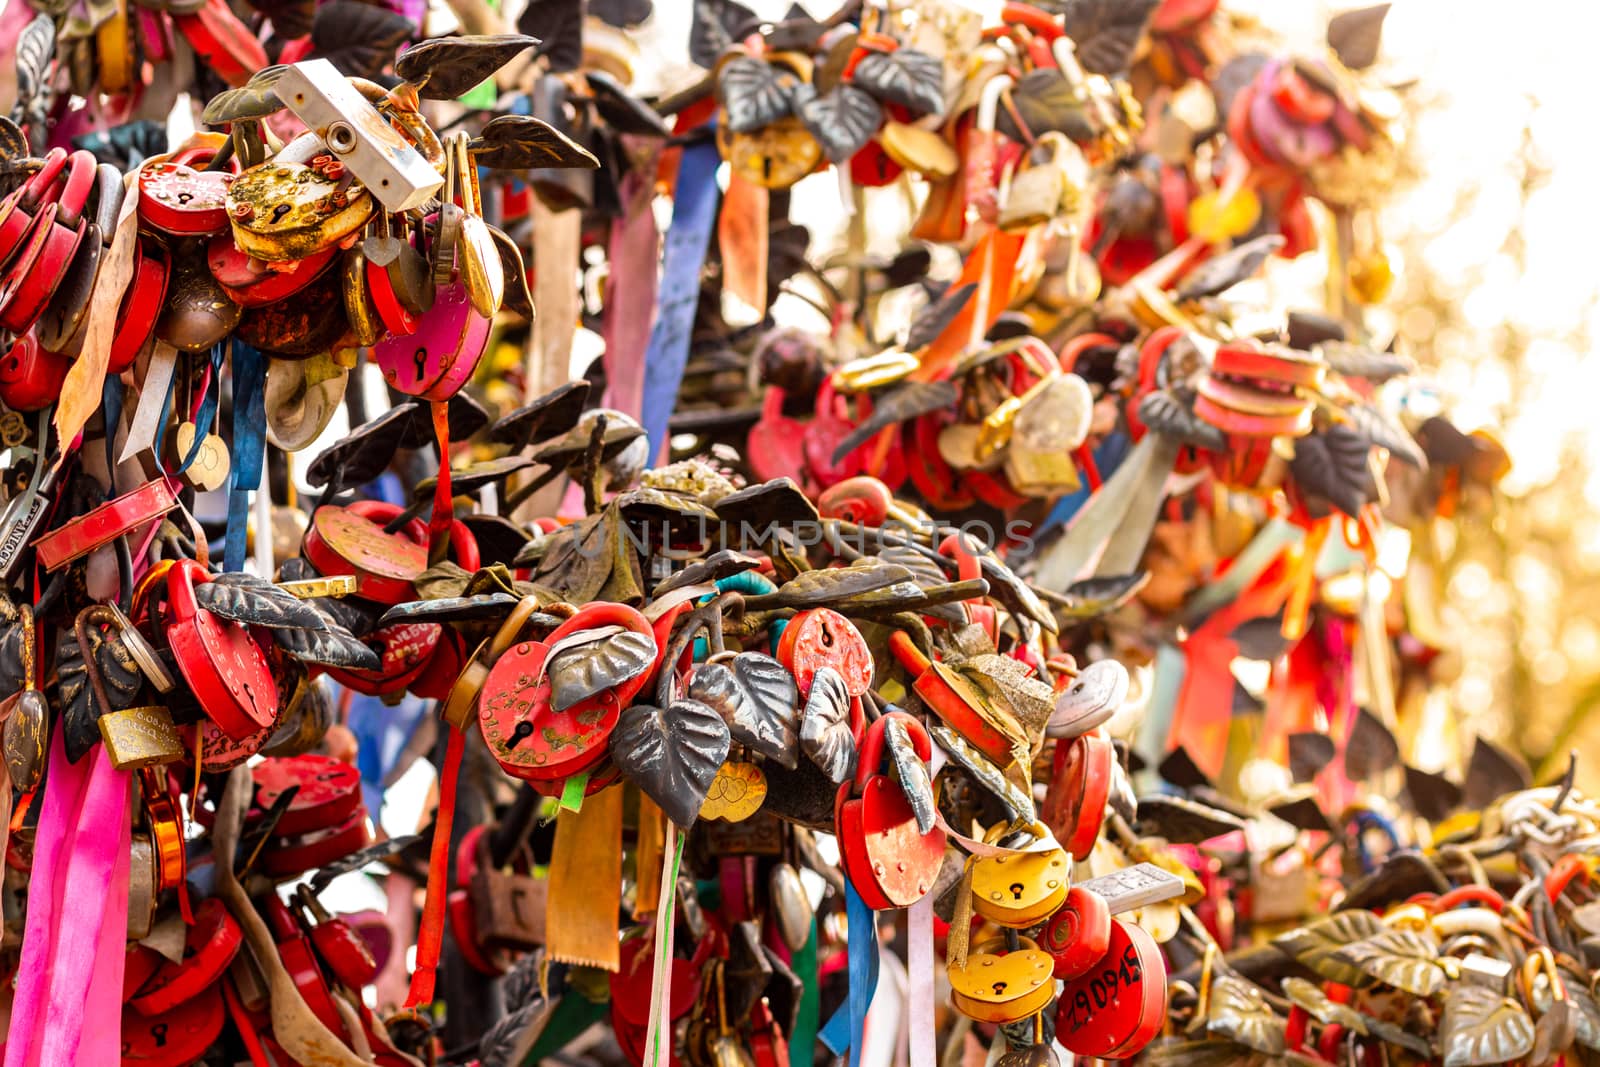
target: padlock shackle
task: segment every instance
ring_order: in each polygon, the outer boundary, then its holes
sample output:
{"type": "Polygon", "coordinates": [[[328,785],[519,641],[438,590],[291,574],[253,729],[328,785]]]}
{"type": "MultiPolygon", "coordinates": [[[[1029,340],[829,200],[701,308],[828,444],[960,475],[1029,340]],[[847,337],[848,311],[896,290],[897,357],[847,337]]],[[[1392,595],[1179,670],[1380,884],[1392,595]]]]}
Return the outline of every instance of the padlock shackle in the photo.
{"type": "Polygon", "coordinates": [[[1016,83],[1010,75],[996,75],[985,83],[980,93],[975,122],[977,131],[984,133],[994,133],[1001,94],[1009,90],[1016,83]]]}
{"type": "Polygon", "coordinates": [[[71,154],[65,183],[60,186],[61,192],[55,221],[70,230],[76,230],[81,222],[82,214],[96,183],[98,164],[93,154],[85,150],[79,150],[71,154]]]}
{"type": "Polygon", "coordinates": [[[854,781],[854,792],[860,795],[871,778],[876,775],[883,758],[888,723],[892,720],[900,721],[905,728],[919,757],[925,762],[931,759],[932,752],[931,739],[921,722],[906,712],[896,710],[887,712],[869,726],[861,742],[854,781]]]}
{"type": "Polygon", "coordinates": [[[174,561],[166,573],[166,588],[169,607],[172,613],[171,623],[182,622],[194,618],[199,610],[194,591],[194,585],[197,577],[209,582],[210,576],[205,567],[194,560],[183,559],[174,561]]]}
{"type": "Polygon", "coordinates": [[[65,148],[55,147],[47,152],[40,170],[34,173],[21,187],[17,205],[31,212],[41,205],[53,202],[60,196],[58,180],[66,166],[70,154],[65,148]]]}
{"type": "Polygon", "coordinates": [[[1003,5],[1000,18],[1004,23],[1019,25],[1051,42],[1063,36],[1065,32],[1063,24],[1059,22],[1048,12],[1029,4],[1009,0],[1003,5]]]}
{"type": "Polygon", "coordinates": [[[882,526],[887,519],[893,503],[893,496],[887,485],[879,479],[868,475],[857,475],[845,479],[824,490],[817,498],[818,512],[825,518],[841,519],[866,526],[882,526]],[[862,509],[858,511],[850,506],[857,501],[862,501],[862,509]]]}
{"type": "Polygon", "coordinates": [[[958,566],[958,578],[963,581],[982,579],[982,567],[978,554],[972,551],[966,542],[967,536],[963,531],[958,530],[945,538],[938,547],[938,554],[956,559],[958,566]]]}
{"type": "Polygon", "coordinates": [[[919,677],[931,668],[931,661],[915,644],[906,632],[898,630],[890,635],[889,649],[896,659],[907,671],[919,677]]]}

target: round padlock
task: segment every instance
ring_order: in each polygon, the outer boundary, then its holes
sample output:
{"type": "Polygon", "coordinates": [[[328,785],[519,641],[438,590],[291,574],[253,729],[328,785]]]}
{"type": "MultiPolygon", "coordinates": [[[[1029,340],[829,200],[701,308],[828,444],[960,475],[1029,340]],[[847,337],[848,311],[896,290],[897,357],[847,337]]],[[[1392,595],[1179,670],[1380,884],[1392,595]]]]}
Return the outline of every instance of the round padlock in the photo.
{"type": "Polygon", "coordinates": [[[221,1034],[226,1015],[220,983],[213,983],[179,1006],[158,1017],[146,1017],[130,1008],[124,1009],[121,1022],[121,1061],[123,1065],[136,1064],[151,1067],[185,1067],[198,1061],[221,1034]]]}
{"type": "Polygon", "coordinates": [[[375,631],[366,637],[366,642],[377,647],[381,663],[378,669],[346,668],[327,668],[328,675],[341,684],[366,695],[380,696],[404,691],[425,671],[443,640],[443,628],[440,624],[425,622],[398,622],[375,631]]]}
{"type": "Polygon", "coordinates": [[[330,828],[292,837],[273,837],[263,849],[260,860],[262,870],[272,876],[282,878],[293,876],[334,863],[370,845],[372,841],[367,810],[360,805],[344,822],[330,828]]]}
{"type": "Polygon", "coordinates": [[[1056,1039],[1062,1047],[1079,1056],[1115,1059],[1129,1058],[1144,1048],[1160,1029],[1166,1017],[1166,969],[1158,946],[1149,934],[1134,924],[1112,920],[1107,953],[1084,973],[1064,983],[1057,1006],[1056,1039]]]}
{"type": "Polygon", "coordinates": [[[1079,977],[1104,956],[1108,948],[1111,928],[1111,916],[1105,900],[1093,892],[1081,887],[1074,887],[1068,892],[1065,902],[1045,923],[1038,937],[1039,946],[1054,959],[1054,977],[1064,980],[1079,977]]]}
{"type": "Polygon", "coordinates": [[[355,766],[314,752],[297,756],[263,759],[253,770],[256,806],[262,810],[271,809],[281,794],[292,786],[297,790],[273,831],[280,836],[299,835],[323,830],[340,825],[361,805],[360,773],[355,766]]]}
{"type": "Polygon", "coordinates": [[[204,236],[223,233],[228,227],[227,196],[235,175],[228,170],[196,170],[192,163],[203,167],[213,156],[213,150],[201,148],[183,152],[169,159],[151,160],[140,167],[137,178],[139,220],[147,227],[179,236],[204,236]]]}
{"type": "Polygon", "coordinates": [[[780,640],[777,657],[792,674],[802,698],[809,695],[812,680],[819,667],[828,666],[838,672],[850,697],[863,696],[873,683],[874,663],[870,648],[856,627],[844,616],[826,607],[801,611],[789,621],[780,640]]]}
{"type": "Polygon", "coordinates": [[[1050,786],[1040,816],[1065,850],[1076,860],[1086,859],[1094,847],[1110,794],[1114,749],[1111,742],[1095,734],[1083,734],[1069,742],[1058,741],[1050,786]]]}
{"type": "Polygon", "coordinates": [[[243,942],[242,929],[219,898],[207,898],[194,908],[194,924],[187,928],[182,961],[164,960],[129,1003],[139,1014],[152,1018],[161,1016],[201,993],[219,979],[231,963],[243,942]]]}

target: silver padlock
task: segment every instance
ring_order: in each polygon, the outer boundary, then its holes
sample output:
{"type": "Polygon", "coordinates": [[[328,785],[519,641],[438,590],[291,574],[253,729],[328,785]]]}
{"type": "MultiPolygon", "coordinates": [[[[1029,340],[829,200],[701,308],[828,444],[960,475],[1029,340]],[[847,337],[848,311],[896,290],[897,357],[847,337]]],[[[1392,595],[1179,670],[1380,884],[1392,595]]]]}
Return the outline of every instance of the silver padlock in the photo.
{"type": "Polygon", "coordinates": [[[1145,862],[1111,872],[1079,883],[1080,887],[1102,897],[1106,902],[1110,913],[1114,915],[1176,898],[1184,894],[1185,887],[1183,879],[1153,864],[1145,862]]]}
{"type": "Polygon", "coordinates": [[[335,66],[324,58],[292,64],[275,85],[277,95],[309,129],[317,133],[332,152],[388,211],[394,214],[423,206],[443,187],[444,179],[413,145],[400,135],[335,66]]]}

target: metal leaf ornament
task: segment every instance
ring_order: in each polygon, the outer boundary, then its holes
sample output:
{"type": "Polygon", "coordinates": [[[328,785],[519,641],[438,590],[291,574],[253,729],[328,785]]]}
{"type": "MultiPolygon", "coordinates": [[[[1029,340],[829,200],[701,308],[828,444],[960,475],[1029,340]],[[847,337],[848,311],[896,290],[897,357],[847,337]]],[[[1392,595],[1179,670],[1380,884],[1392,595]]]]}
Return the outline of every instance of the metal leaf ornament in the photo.
{"type": "Polygon", "coordinates": [[[1285,1023],[1273,1010],[1260,989],[1252,983],[1235,975],[1220,973],[1213,978],[1206,1024],[1208,1032],[1221,1035],[1264,1055],[1277,1056],[1285,1049],[1285,1023]]]}
{"type": "Polygon", "coordinates": [[[282,589],[267,579],[244,572],[231,572],[214,576],[212,581],[195,585],[195,597],[199,606],[220,617],[247,625],[271,628],[320,629],[327,626],[323,616],[305,601],[282,589]]]}
{"type": "Polygon", "coordinates": [[[1456,982],[1442,999],[1444,1007],[1439,1029],[1439,1041],[1443,1054],[1443,1067],[1480,1067],[1484,1065],[1510,1063],[1520,1059],[1533,1049],[1535,1027],[1520,1003],[1489,988],[1466,982],[1456,982]]]}
{"type": "Polygon", "coordinates": [[[50,16],[40,13],[22,29],[16,44],[16,70],[18,107],[22,108],[46,91],[51,61],[55,51],[56,37],[55,22],[50,16]]]}
{"type": "Polygon", "coordinates": [[[842,783],[854,775],[857,756],[856,742],[850,725],[850,699],[843,677],[831,667],[823,666],[815,672],[801,720],[800,739],[802,751],[832,782],[842,783]]]}
{"type": "Polygon", "coordinates": [[[141,672],[122,639],[116,633],[106,633],[95,625],[84,629],[88,644],[87,654],[92,655],[111,707],[102,707],[95,695],[85,665],[85,651],[73,630],[63,630],[57,645],[57,672],[61,698],[63,742],[69,761],[75,762],[84,757],[101,739],[97,722],[104,712],[132,707],[143,681],[141,672]]]}
{"type": "Polygon", "coordinates": [[[1337,751],[1334,741],[1325,734],[1307,731],[1291,734],[1288,739],[1289,766],[1294,781],[1298,783],[1311,781],[1334,757],[1337,751]]]}
{"type": "Polygon", "coordinates": [[[828,604],[913,579],[912,574],[903,567],[892,564],[869,563],[863,566],[820,569],[803,572],[783,585],[774,593],[747,598],[747,606],[757,610],[786,607],[810,607],[828,604]]]}
{"type": "Polygon", "coordinates": [[[1345,1004],[1334,1002],[1315,984],[1297,976],[1289,976],[1282,980],[1282,992],[1296,1005],[1325,1025],[1339,1025],[1362,1035],[1367,1033],[1367,1017],[1345,1004]]]}
{"type": "Polygon", "coordinates": [[[1396,765],[1400,757],[1399,745],[1392,732],[1366,708],[1360,708],[1346,744],[1345,759],[1345,773],[1354,780],[1365,779],[1381,773],[1396,765]]]}
{"type": "Polygon", "coordinates": [[[1355,404],[1345,409],[1355,432],[1371,444],[1387,449],[1396,460],[1417,468],[1426,468],[1427,461],[1420,447],[1406,429],[1387,414],[1372,404],[1355,404]]]}
{"type": "Polygon", "coordinates": [[[244,86],[225,90],[211,98],[202,113],[202,121],[208,125],[218,125],[264,119],[282,110],[285,106],[276,93],[276,83],[289,68],[287,65],[275,65],[256,72],[244,86]]]}
{"type": "Polygon", "coordinates": [[[728,128],[732,133],[753,133],[792,113],[795,105],[793,90],[798,81],[791,72],[751,56],[737,56],[723,65],[718,77],[718,95],[725,109],[728,128]]]}
{"type": "Polygon", "coordinates": [[[907,729],[901,721],[891,718],[885,728],[885,740],[898,776],[900,789],[905,795],[916,819],[919,831],[925,834],[931,832],[936,825],[937,810],[932,782],[928,767],[916,751],[907,729]]]}
{"type": "Polygon", "coordinates": [[[1139,419],[1149,428],[1183,444],[1208,449],[1220,453],[1228,450],[1226,435],[1217,427],[1197,416],[1192,409],[1192,397],[1188,402],[1171,392],[1158,389],[1146,395],[1140,402],[1138,410],[1139,419]]]}
{"type": "Polygon", "coordinates": [[[621,630],[552,654],[548,660],[547,671],[551,681],[551,707],[557,711],[564,711],[591,697],[642,675],[653,665],[657,650],[654,637],[629,630],[621,630]]]}
{"type": "Polygon", "coordinates": [[[1173,844],[1197,844],[1226,833],[1245,829],[1245,822],[1227,812],[1193,800],[1157,794],[1139,798],[1135,828],[1139,834],[1158,836],[1173,844]]]}
{"type": "Polygon", "coordinates": [[[301,628],[277,628],[270,631],[276,643],[293,657],[303,662],[339,667],[375,670],[382,666],[379,655],[334,618],[324,606],[313,601],[306,601],[320,616],[324,625],[321,629],[301,628]]]}
{"type": "Polygon", "coordinates": [[[1569,1006],[1563,1014],[1569,1014],[1573,1038],[1586,1048],[1600,1050],[1600,1005],[1587,989],[1586,976],[1578,974],[1567,968],[1561,968],[1560,972],[1566,1000],[1558,1002],[1553,995],[1549,976],[1542,972],[1535,978],[1530,991],[1530,1004],[1541,1014],[1540,1024],[1550,1012],[1563,1010],[1557,1006],[1564,1003],[1569,1006]]]}
{"type": "Polygon", "coordinates": [[[734,656],[730,662],[709,662],[696,667],[686,691],[689,698],[701,702],[717,711],[727,725],[733,740],[792,771],[797,765],[797,739],[800,725],[798,708],[799,692],[792,676],[784,666],[771,656],[747,651],[734,656]]]}
{"type": "Polygon", "coordinates": [[[731,742],[730,729],[715,710],[698,701],[679,698],[664,708],[639,704],[624,710],[610,739],[611,758],[620,771],[654,801],[682,830],[693,826],[714,778],[727,756],[731,742]]]}
{"type": "Polygon", "coordinates": [[[861,58],[852,75],[853,83],[881,100],[898,104],[922,114],[941,115],[944,111],[944,64],[939,58],[913,49],[901,48],[891,52],[872,52],[861,58]]]}
{"type": "Polygon", "coordinates": [[[521,34],[437,37],[413,46],[394,60],[395,73],[415,86],[420,96],[426,99],[452,100],[466,93],[525,50],[538,45],[539,39],[521,34]]]}
{"type": "Polygon", "coordinates": [[[1096,131],[1089,119],[1085,101],[1070,81],[1063,77],[1057,68],[1038,68],[1024,74],[1015,87],[1012,94],[1017,114],[1014,118],[1007,108],[997,117],[997,128],[1008,137],[1020,141],[1025,140],[1017,118],[1028,128],[1029,135],[1034,137],[1046,132],[1059,132],[1076,142],[1087,142],[1095,136],[1096,131]]]}
{"type": "Polygon", "coordinates": [[[476,162],[484,166],[500,169],[598,169],[599,161],[591,152],[543,120],[524,115],[503,115],[490,120],[468,145],[476,162]]]}
{"type": "Polygon", "coordinates": [[[1381,43],[1382,27],[1391,4],[1383,3],[1374,6],[1342,12],[1331,19],[1328,24],[1326,38],[1328,44],[1343,65],[1351,70],[1360,70],[1375,64],[1381,43]]]}
{"type": "MultiPolygon", "coordinates": [[[[328,59],[344,76],[378,79],[399,48],[407,42],[415,32],[415,26],[408,17],[381,7],[356,0],[334,0],[317,7],[311,29],[312,44],[318,57],[328,59]]],[[[275,21],[274,28],[282,32],[275,21]]]]}
{"type": "Polygon", "coordinates": [[[1432,938],[1409,929],[1390,929],[1374,937],[1346,946],[1338,951],[1339,956],[1371,977],[1419,997],[1430,997],[1445,984],[1445,974],[1439,962],[1438,944],[1432,938]]]}
{"type": "Polygon", "coordinates": [[[1134,52],[1160,0],[1067,0],[1062,6],[1065,32],[1075,43],[1077,57],[1085,70],[1093,73],[1110,74],[1127,70],[1134,52]]]}
{"type": "Polygon", "coordinates": [[[1413,360],[1395,353],[1379,351],[1366,346],[1341,340],[1327,340],[1318,344],[1321,354],[1330,367],[1343,376],[1361,378],[1377,383],[1414,372],[1416,368],[1413,360]]]}
{"type": "Polygon", "coordinates": [[[1207,260],[1188,274],[1176,293],[1181,302],[1220,294],[1257,274],[1264,263],[1286,243],[1282,235],[1270,234],[1239,244],[1225,253],[1207,260]]]}
{"type": "Polygon", "coordinates": [[[967,283],[946,292],[920,312],[912,322],[904,344],[906,351],[915,351],[933,343],[961,312],[977,290],[977,283],[967,283]]]}
{"type": "Polygon", "coordinates": [[[1302,489],[1325,498],[1346,515],[1356,517],[1363,506],[1377,497],[1377,490],[1368,461],[1371,446],[1366,439],[1347,426],[1335,425],[1295,441],[1295,455],[1290,465],[1291,474],[1302,489]]]}
{"type": "Polygon", "coordinates": [[[849,84],[841,83],[826,93],[814,95],[800,103],[796,111],[803,124],[822,147],[825,154],[832,163],[843,163],[863,148],[877,131],[883,120],[883,109],[879,101],[866,91],[849,84]]]}
{"type": "Polygon", "coordinates": [[[1531,775],[1527,766],[1516,756],[1479,736],[1475,741],[1463,783],[1463,801],[1468,807],[1480,809],[1486,808],[1501,796],[1526,789],[1531,785],[1531,775]]]}
{"type": "Polygon", "coordinates": [[[1281,951],[1325,979],[1345,985],[1364,986],[1371,984],[1371,980],[1362,969],[1342,957],[1341,952],[1346,946],[1380,934],[1386,929],[1377,915],[1363,909],[1339,912],[1274,938],[1273,944],[1281,951]]]}

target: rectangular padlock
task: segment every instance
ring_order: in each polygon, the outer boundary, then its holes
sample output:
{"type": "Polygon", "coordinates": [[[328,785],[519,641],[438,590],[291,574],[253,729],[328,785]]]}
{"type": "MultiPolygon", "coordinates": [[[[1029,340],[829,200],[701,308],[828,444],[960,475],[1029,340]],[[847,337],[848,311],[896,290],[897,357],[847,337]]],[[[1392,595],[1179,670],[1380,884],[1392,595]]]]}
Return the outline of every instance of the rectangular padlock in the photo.
{"type": "Polygon", "coordinates": [[[176,762],[184,757],[185,751],[170,712],[167,708],[158,706],[141,706],[103,713],[97,720],[102,739],[113,767],[119,770],[130,770],[162,763],[176,762]]]}
{"type": "Polygon", "coordinates": [[[445,180],[423,157],[328,60],[316,58],[291,65],[275,84],[277,96],[308,128],[319,134],[333,153],[388,211],[396,213],[421,207],[439,191],[445,180]]]}
{"type": "Polygon", "coordinates": [[[1081,887],[1103,898],[1111,914],[1115,915],[1182,896],[1186,893],[1183,879],[1154,864],[1146,862],[1105,874],[1080,883],[1081,887]]]}

